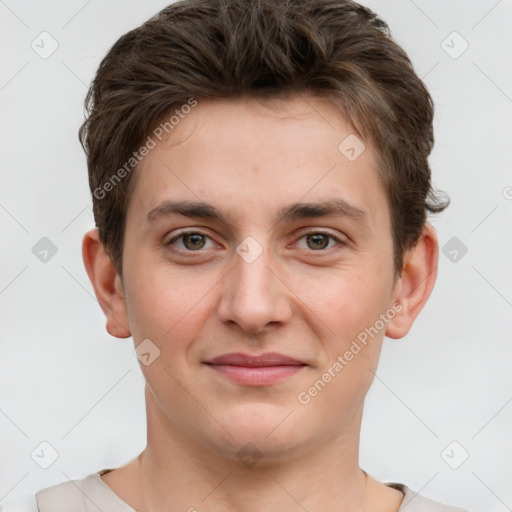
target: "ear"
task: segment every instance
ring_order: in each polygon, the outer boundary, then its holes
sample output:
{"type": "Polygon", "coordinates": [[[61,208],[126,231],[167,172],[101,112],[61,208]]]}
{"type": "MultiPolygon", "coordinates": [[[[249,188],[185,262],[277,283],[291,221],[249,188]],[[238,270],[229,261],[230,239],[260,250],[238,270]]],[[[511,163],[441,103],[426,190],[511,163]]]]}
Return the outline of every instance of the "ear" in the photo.
{"type": "Polygon", "coordinates": [[[99,233],[97,229],[93,229],[85,234],[82,246],[82,253],[85,267],[99,303],[106,317],[106,330],[113,336],[119,338],[126,338],[131,335],[128,320],[124,292],[121,279],[116,269],[99,238],[99,233]]]}
{"type": "Polygon", "coordinates": [[[437,276],[439,249],[437,236],[432,226],[426,222],[423,228],[422,233],[416,245],[407,251],[404,257],[404,263],[401,277],[396,280],[394,297],[395,301],[401,302],[402,308],[387,325],[385,334],[390,338],[398,339],[406,335],[411,328],[414,321],[426,303],[433,289],[437,276]]]}

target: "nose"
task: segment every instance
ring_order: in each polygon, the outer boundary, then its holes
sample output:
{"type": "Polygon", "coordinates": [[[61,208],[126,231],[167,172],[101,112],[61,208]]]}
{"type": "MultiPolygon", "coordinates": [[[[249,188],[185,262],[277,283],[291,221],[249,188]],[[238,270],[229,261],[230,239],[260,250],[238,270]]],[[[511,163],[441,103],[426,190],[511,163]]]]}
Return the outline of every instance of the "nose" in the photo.
{"type": "Polygon", "coordinates": [[[256,334],[260,333],[270,326],[286,323],[291,317],[292,313],[291,292],[285,283],[284,276],[280,276],[277,268],[267,250],[263,251],[254,261],[246,260],[238,254],[234,254],[234,265],[222,280],[222,295],[218,311],[221,321],[236,326],[248,334],[256,334]]]}

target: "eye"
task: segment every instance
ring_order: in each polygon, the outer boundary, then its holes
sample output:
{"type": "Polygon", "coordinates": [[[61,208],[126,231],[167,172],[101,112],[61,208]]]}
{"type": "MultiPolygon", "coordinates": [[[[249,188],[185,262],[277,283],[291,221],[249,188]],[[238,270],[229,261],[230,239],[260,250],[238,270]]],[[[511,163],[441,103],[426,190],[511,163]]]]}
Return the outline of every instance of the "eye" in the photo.
{"type": "Polygon", "coordinates": [[[333,235],[333,234],[317,231],[305,234],[299,239],[301,240],[305,239],[306,243],[306,249],[310,249],[314,251],[321,251],[327,248],[332,248],[332,244],[330,247],[329,245],[331,241],[336,241],[335,245],[345,245],[345,243],[338,238],[333,235]]]}
{"type": "Polygon", "coordinates": [[[172,245],[177,246],[177,248],[183,251],[190,252],[195,252],[202,249],[209,248],[204,246],[208,243],[205,241],[210,240],[212,243],[212,248],[215,245],[210,237],[200,232],[194,231],[189,231],[187,232],[182,232],[178,235],[175,236],[166,243],[166,245],[172,245]],[[178,240],[181,243],[175,244],[178,240]]]}

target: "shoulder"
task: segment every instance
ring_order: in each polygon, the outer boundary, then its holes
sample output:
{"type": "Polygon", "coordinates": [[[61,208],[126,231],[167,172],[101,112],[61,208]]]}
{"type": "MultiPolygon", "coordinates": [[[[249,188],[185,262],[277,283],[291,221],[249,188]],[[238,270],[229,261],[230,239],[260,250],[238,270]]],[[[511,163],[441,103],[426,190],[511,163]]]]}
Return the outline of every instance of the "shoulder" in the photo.
{"type": "Polygon", "coordinates": [[[70,508],[75,512],[85,512],[90,509],[85,508],[84,501],[80,492],[83,487],[83,480],[76,480],[61,483],[41,490],[33,494],[18,496],[5,502],[0,505],[0,512],[69,512],[70,508]]]}
{"type": "Polygon", "coordinates": [[[104,512],[135,512],[131,508],[118,497],[101,479],[101,475],[111,470],[106,469],[90,474],[86,478],[79,480],[71,480],[43,489],[36,493],[35,497],[37,502],[38,512],[69,512],[70,509],[74,512],[97,512],[98,509],[104,512]]]}
{"type": "Polygon", "coordinates": [[[83,480],[75,480],[63,482],[41,490],[37,492],[35,496],[39,512],[63,512],[72,506],[74,511],[79,512],[83,512],[87,511],[83,491],[85,479],[83,480]]]}
{"type": "Polygon", "coordinates": [[[391,482],[392,483],[386,483],[387,486],[397,489],[404,493],[404,497],[399,509],[398,512],[470,512],[464,509],[444,504],[421,495],[403,484],[391,482]]]}

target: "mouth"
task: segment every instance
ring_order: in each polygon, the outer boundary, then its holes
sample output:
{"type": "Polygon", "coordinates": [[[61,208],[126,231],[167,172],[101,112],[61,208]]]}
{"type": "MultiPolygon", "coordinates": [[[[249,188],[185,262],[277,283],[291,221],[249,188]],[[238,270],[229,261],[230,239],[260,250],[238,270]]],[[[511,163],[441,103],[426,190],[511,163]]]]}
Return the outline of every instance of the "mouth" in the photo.
{"type": "Polygon", "coordinates": [[[222,376],[240,384],[252,386],[266,386],[274,384],[292,376],[297,373],[308,365],[306,363],[284,355],[276,353],[268,353],[256,356],[242,353],[232,353],[219,356],[204,363],[222,376]]]}

